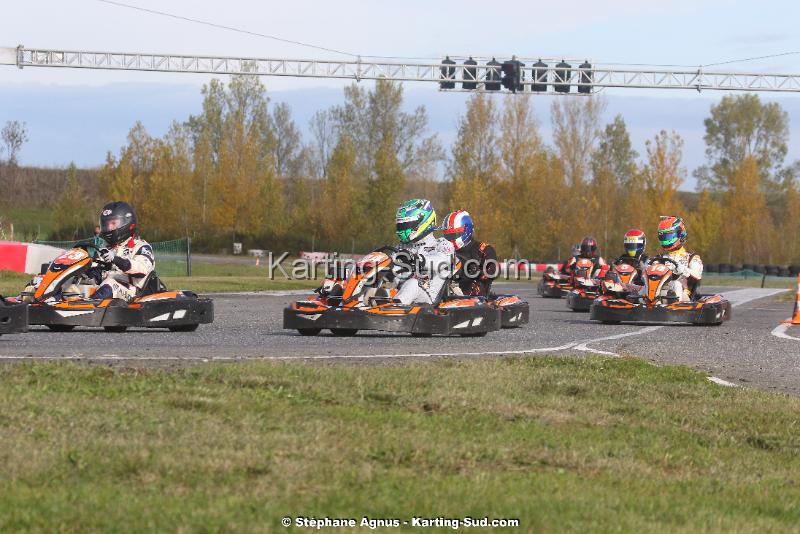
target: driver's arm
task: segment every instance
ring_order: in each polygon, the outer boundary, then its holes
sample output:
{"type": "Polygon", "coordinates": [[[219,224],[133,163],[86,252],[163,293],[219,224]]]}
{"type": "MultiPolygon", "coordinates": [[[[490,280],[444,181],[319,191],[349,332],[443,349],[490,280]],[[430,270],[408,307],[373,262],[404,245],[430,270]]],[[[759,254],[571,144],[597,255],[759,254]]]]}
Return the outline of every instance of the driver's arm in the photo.
{"type": "Polygon", "coordinates": [[[702,259],[698,255],[693,256],[688,265],[688,275],[696,280],[702,279],[703,267],[702,259]]]}
{"type": "Polygon", "coordinates": [[[115,256],[113,262],[119,269],[130,276],[137,277],[146,277],[154,268],[154,257],[152,247],[148,244],[141,246],[131,260],[126,259],[119,256],[115,256]]]}

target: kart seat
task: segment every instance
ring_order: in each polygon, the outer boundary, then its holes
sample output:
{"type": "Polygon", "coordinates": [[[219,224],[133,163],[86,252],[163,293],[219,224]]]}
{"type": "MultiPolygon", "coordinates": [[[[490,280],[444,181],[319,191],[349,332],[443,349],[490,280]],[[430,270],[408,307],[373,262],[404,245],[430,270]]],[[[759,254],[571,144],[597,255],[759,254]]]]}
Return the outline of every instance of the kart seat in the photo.
{"type": "Polygon", "coordinates": [[[160,279],[155,271],[152,271],[146,278],[144,284],[141,289],[137,291],[137,297],[139,297],[161,292],[166,291],[167,289],[164,283],[160,279]]]}

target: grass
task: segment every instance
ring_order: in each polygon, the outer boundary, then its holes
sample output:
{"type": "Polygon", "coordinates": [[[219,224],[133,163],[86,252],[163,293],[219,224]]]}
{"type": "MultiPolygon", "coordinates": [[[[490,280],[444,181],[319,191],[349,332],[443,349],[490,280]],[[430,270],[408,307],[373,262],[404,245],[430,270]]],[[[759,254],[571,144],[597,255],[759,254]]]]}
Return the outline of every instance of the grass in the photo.
{"type": "Polygon", "coordinates": [[[27,282],[31,280],[32,276],[28,274],[15,272],[4,270],[0,270],[0,295],[7,296],[17,296],[23,289],[27,282]]]}
{"type": "Polygon", "coordinates": [[[800,400],[754,390],[716,386],[697,373],[682,367],[658,368],[636,359],[513,358],[500,360],[446,361],[386,366],[318,366],[293,363],[258,363],[202,366],[177,371],[117,369],[67,364],[27,364],[0,367],[0,435],[0,531],[278,531],[283,516],[403,518],[484,516],[520,518],[522,531],[793,531],[800,522],[800,400]]]}

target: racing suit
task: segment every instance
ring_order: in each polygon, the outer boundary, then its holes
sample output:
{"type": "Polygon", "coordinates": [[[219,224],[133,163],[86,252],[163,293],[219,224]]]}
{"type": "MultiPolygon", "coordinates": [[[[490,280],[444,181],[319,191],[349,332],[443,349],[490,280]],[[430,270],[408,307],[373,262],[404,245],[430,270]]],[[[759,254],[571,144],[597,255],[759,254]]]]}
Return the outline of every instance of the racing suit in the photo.
{"type": "Polygon", "coordinates": [[[497,255],[494,247],[486,243],[474,240],[456,252],[456,257],[461,263],[461,268],[454,274],[454,279],[463,295],[488,297],[493,280],[498,276],[498,268],[497,255]]]}
{"type": "Polygon", "coordinates": [[[111,268],[104,272],[102,280],[97,290],[107,294],[108,290],[102,290],[103,287],[107,287],[111,290],[112,298],[119,298],[128,301],[136,297],[137,291],[143,288],[146,278],[155,268],[155,261],[151,244],[137,237],[132,237],[126,241],[112,248],[115,253],[111,268]]]}
{"type": "Polygon", "coordinates": [[[679,265],[676,273],[679,277],[672,282],[672,289],[682,302],[690,301],[693,297],[702,277],[703,269],[703,264],[699,255],[688,252],[685,248],[681,247],[680,249],[666,254],[664,256],[674,261],[679,265]]]}
{"type": "Polygon", "coordinates": [[[401,244],[398,248],[402,251],[408,251],[419,259],[419,267],[414,269],[413,273],[401,273],[397,275],[400,282],[398,292],[395,297],[404,305],[415,303],[426,303],[431,304],[438,298],[451,275],[454,256],[454,247],[449,241],[443,238],[437,238],[431,233],[416,242],[401,244]]]}

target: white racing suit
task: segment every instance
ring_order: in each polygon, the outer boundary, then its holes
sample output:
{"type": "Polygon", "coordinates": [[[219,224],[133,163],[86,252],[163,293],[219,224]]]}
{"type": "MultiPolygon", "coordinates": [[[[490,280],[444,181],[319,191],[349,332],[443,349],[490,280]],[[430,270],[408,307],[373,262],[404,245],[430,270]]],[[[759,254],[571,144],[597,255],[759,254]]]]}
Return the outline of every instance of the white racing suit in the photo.
{"type": "MultiPolygon", "coordinates": [[[[703,268],[702,260],[700,256],[689,252],[683,247],[675,251],[664,254],[663,256],[672,260],[678,265],[676,273],[679,277],[670,283],[670,288],[679,298],[680,302],[687,302],[691,300],[693,295],[693,291],[702,278],[703,268]]],[[[641,289],[640,293],[646,295],[647,291],[646,286],[641,289]]],[[[672,269],[672,265],[668,264],[672,269]]]]}
{"type": "Polygon", "coordinates": [[[148,275],[155,269],[155,261],[151,244],[137,237],[133,237],[113,248],[115,255],[111,269],[104,273],[103,279],[98,290],[104,286],[110,287],[114,298],[119,298],[128,301],[136,297],[138,290],[142,288],[148,275]]]}
{"type": "Polygon", "coordinates": [[[417,256],[420,260],[421,265],[418,272],[409,274],[401,279],[396,297],[403,305],[409,305],[413,303],[423,303],[432,304],[439,295],[452,275],[452,269],[455,251],[453,245],[445,239],[436,237],[431,233],[414,243],[402,244],[398,247],[401,251],[406,250],[417,256]]]}

